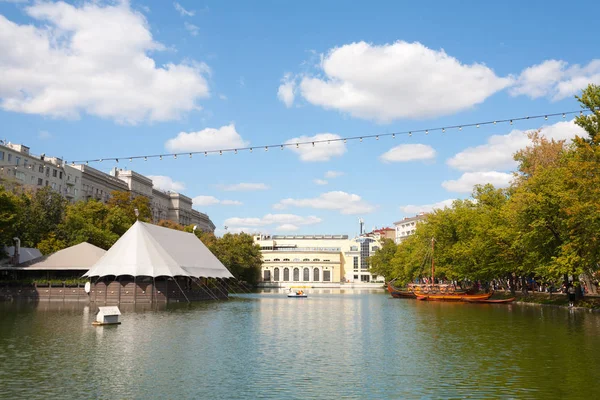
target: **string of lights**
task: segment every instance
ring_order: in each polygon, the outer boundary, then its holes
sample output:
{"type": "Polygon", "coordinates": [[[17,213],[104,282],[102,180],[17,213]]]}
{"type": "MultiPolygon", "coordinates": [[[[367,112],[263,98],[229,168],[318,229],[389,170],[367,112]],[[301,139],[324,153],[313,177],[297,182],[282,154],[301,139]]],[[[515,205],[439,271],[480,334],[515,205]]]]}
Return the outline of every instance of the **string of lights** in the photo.
{"type": "Polygon", "coordinates": [[[284,149],[290,147],[300,148],[300,146],[310,146],[314,147],[318,144],[337,142],[341,142],[345,143],[357,140],[361,142],[365,139],[372,139],[379,140],[380,138],[387,137],[395,138],[403,135],[411,137],[415,134],[423,134],[427,135],[433,132],[439,132],[444,133],[450,130],[456,130],[461,131],[466,128],[479,128],[482,126],[508,123],[512,125],[516,122],[527,120],[542,119],[547,120],[553,117],[561,117],[566,120],[567,115],[577,114],[582,115],[589,110],[580,110],[578,111],[570,111],[504,119],[493,120],[480,122],[445,126],[431,128],[363,135],[330,139],[302,141],[234,148],[228,148],[199,151],[142,155],[137,155],[117,157],[111,157],[83,160],[71,161],[71,165],[80,164],[99,163],[104,161],[114,161],[118,164],[120,160],[130,162],[141,159],[147,161],[150,159],[157,159],[162,160],[166,157],[176,159],[181,156],[191,158],[195,155],[202,155],[207,156],[213,154],[223,155],[225,153],[231,153],[236,154],[243,151],[248,151],[251,153],[255,150],[262,150],[267,151],[274,148],[284,149]]]}

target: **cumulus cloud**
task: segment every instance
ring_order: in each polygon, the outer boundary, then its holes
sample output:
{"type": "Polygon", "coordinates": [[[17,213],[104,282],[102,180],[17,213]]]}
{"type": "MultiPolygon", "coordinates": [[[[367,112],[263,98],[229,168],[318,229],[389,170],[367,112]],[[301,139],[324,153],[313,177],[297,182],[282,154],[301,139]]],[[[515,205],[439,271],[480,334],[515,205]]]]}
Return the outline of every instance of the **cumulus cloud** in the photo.
{"type": "Polygon", "coordinates": [[[499,188],[509,186],[513,176],[508,173],[493,171],[488,171],[486,172],[466,172],[458,180],[449,180],[442,182],[442,186],[447,190],[452,192],[471,193],[475,184],[485,184],[489,183],[499,188]]]}
{"type": "Polygon", "coordinates": [[[297,199],[287,198],[272,206],[276,209],[284,209],[290,206],[303,207],[308,207],[318,209],[335,210],[345,215],[364,214],[372,212],[376,209],[374,206],[365,201],[359,196],[355,194],[351,194],[341,191],[333,191],[322,194],[317,198],[297,199]]]}
{"type": "Polygon", "coordinates": [[[295,97],[296,83],[292,78],[290,74],[286,74],[282,80],[282,82],[278,89],[278,98],[285,104],[287,108],[290,108],[293,104],[295,97]]]}
{"type": "Polygon", "coordinates": [[[206,151],[246,147],[250,143],[243,140],[236,130],[234,123],[220,128],[206,128],[200,131],[192,132],[181,132],[174,138],[169,139],[165,144],[166,149],[172,152],[202,151],[206,151]]]}
{"type": "Polygon", "coordinates": [[[314,179],[313,182],[318,185],[327,185],[328,183],[328,181],[327,180],[319,179],[314,179]]]}
{"type": "Polygon", "coordinates": [[[147,177],[152,180],[153,186],[162,190],[168,191],[179,192],[185,190],[185,184],[182,182],[175,181],[171,178],[167,176],[157,175],[148,175],[147,177]]]}
{"type": "Polygon", "coordinates": [[[344,173],[340,171],[336,171],[330,170],[325,173],[325,178],[331,179],[336,178],[340,176],[344,175],[344,173]]]}
{"type": "Polygon", "coordinates": [[[512,96],[525,95],[533,99],[546,96],[551,98],[554,102],[574,95],[591,83],[600,84],[600,59],[591,60],[586,66],[581,66],[577,64],[569,66],[568,62],[561,60],[547,60],[539,64],[524,69],[519,76],[514,87],[510,91],[512,96]]]}
{"type": "Polygon", "coordinates": [[[269,189],[269,186],[263,183],[237,183],[239,184],[221,185],[216,186],[221,190],[228,191],[252,191],[265,190],[269,189]]]}
{"type": "Polygon", "coordinates": [[[235,200],[220,200],[213,196],[207,196],[202,195],[192,198],[193,205],[198,206],[210,206],[219,204],[224,205],[242,205],[242,202],[235,200]]]}
{"type": "Polygon", "coordinates": [[[186,17],[190,17],[195,15],[195,11],[191,10],[187,10],[183,7],[177,2],[174,2],[174,6],[176,10],[181,14],[179,15],[186,17]]]}
{"type": "Polygon", "coordinates": [[[422,144],[402,144],[392,148],[380,156],[380,160],[384,162],[405,162],[419,160],[426,160],[435,158],[436,152],[431,146],[422,144]]]}
{"type": "MultiPolygon", "coordinates": [[[[447,161],[448,165],[456,169],[463,171],[483,171],[506,170],[516,169],[517,165],[513,158],[514,153],[530,145],[531,141],[527,136],[527,132],[520,130],[514,130],[505,135],[495,135],[488,138],[487,144],[468,148],[458,153],[447,161]]],[[[549,139],[570,141],[576,136],[585,136],[586,132],[572,121],[563,121],[547,126],[541,128],[540,134],[549,139]]]]}
{"type": "Polygon", "coordinates": [[[299,227],[295,225],[291,224],[283,224],[275,228],[275,230],[278,232],[291,232],[299,230],[299,227]]]}
{"type": "Polygon", "coordinates": [[[296,76],[299,81],[297,90],[305,100],[314,105],[347,113],[355,117],[383,122],[388,122],[403,118],[420,118],[452,114],[473,107],[495,93],[507,87],[512,83],[512,79],[497,76],[491,69],[480,63],[465,64],[441,50],[433,50],[417,42],[411,43],[400,41],[391,44],[375,45],[360,41],[333,48],[326,54],[321,55],[319,71],[311,75],[296,76]]]}
{"type": "Polygon", "coordinates": [[[164,50],[165,46],[154,40],[145,17],[139,12],[132,10],[128,1],[114,3],[84,2],[76,6],[61,2],[36,2],[23,10],[36,24],[17,24],[0,15],[0,62],[3,77],[0,81],[0,108],[6,111],[43,115],[59,118],[76,118],[83,113],[114,120],[120,123],[134,124],[144,121],[165,121],[179,118],[182,114],[199,109],[198,100],[209,96],[209,88],[205,75],[209,73],[208,65],[191,61],[179,64],[169,62],[157,66],[150,53],[164,50]]]}
{"type": "Polygon", "coordinates": [[[412,214],[416,215],[422,212],[428,213],[436,209],[442,209],[446,207],[451,207],[453,202],[456,199],[447,199],[433,204],[417,205],[410,205],[400,206],[400,210],[406,214],[412,214]]]}
{"type": "Polygon", "coordinates": [[[254,217],[250,218],[235,217],[226,219],[224,223],[225,225],[233,227],[258,227],[278,224],[281,225],[291,224],[296,225],[312,225],[320,223],[322,220],[315,216],[310,216],[306,217],[293,214],[267,214],[261,218],[254,217]]]}
{"type": "Polygon", "coordinates": [[[346,152],[346,145],[341,141],[324,142],[311,144],[310,142],[314,142],[340,139],[340,135],[329,133],[320,133],[313,136],[302,136],[288,140],[285,144],[293,144],[305,142],[309,142],[308,144],[304,144],[297,146],[287,146],[286,148],[300,155],[300,160],[308,162],[312,162],[329,161],[332,157],[341,156],[346,152]]]}

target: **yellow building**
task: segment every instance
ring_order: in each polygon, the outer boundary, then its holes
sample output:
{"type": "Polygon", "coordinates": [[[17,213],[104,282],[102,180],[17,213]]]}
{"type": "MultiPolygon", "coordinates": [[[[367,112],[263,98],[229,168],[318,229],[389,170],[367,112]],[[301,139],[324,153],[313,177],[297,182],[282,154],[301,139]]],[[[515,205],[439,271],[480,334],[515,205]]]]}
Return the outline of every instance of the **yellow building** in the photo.
{"type": "Polygon", "coordinates": [[[380,246],[379,242],[373,238],[363,237],[350,239],[345,235],[255,235],[254,240],[261,248],[263,259],[263,264],[261,270],[261,283],[266,286],[334,286],[344,283],[365,283],[374,282],[383,283],[383,277],[374,276],[369,273],[369,258],[380,246]]]}

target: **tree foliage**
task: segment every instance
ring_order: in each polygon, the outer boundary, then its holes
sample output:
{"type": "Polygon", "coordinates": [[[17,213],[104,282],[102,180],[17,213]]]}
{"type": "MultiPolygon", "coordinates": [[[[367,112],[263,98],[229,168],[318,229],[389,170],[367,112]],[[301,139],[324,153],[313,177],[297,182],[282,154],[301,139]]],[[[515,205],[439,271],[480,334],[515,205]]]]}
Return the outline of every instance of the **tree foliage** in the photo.
{"type": "Polygon", "coordinates": [[[431,238],[435,238],[435,275],[447,279],[485,280],[515,276],[535,276],[545,280],[560,280],[567,276],[591,276],[597,273],[600,263],[600,167],[600,86],[590,85],[578,98],[583,108],[592,112],[575,118],[575,123],[586,131],[588,137],[576,138],[570,143],[548,139],[535,132],[528,134],[532,144],[514,155],[518,165],[512,185],[506,189],[497,189],[490,185],[475,186],[471,199],[455,201],[452,206],[429,214],[425,223],[418,226],[415,234],[398,245],[393,257],[389,260],[390,248],[381,249],[373,258],[388,265],[378,263],[374,271],[383,274],[387,279],[396,278],[405,282],[420,277],[430,276],[431,238]]]}

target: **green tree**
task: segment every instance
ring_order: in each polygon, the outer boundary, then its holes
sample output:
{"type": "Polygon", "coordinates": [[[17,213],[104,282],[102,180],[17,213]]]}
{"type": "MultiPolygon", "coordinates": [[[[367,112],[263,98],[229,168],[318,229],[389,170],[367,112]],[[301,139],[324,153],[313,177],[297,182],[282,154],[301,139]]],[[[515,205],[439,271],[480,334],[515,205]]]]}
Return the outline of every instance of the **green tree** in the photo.
{"type": "Polygon", "coordinates": [[[26,194],[23,198],[24,211],[19,232],[23,247],[36,247],[39,242],[51,233],[56,231],[59,225],[63,220],[68,202],[57,192],[46,186],[34,192],[26,194]]]}
{"type": "Polygon", "coordinates": [[[386,238],[384,238],[382,242],[382,247],[376,251],[374,255],[370,257],[370,273],[376,275],[381,275],[388,281],[395,278],[393,270],[392,260],[397,250],[397,246],[393,240],[386,238]]]}
{"type": "Polygon", "coordinates": [[[258,281],[260,274],[260,268],[262,264],[262,256],[259,245],[255,244],[251,235],[244,233],[234,234],[226,233],[223,237],[216,239],[214,249],[211,250],[236,278],[253,283],[258,281]]]}
{"type": "Polygon", "coordinates": [[[22,199],[10,192],[5,190],[4,186],[0,186],[0,258],[5,257],[3,246],[11,246],[13,243],[13,237],[18,236],[24,208],[22,199]]]}

